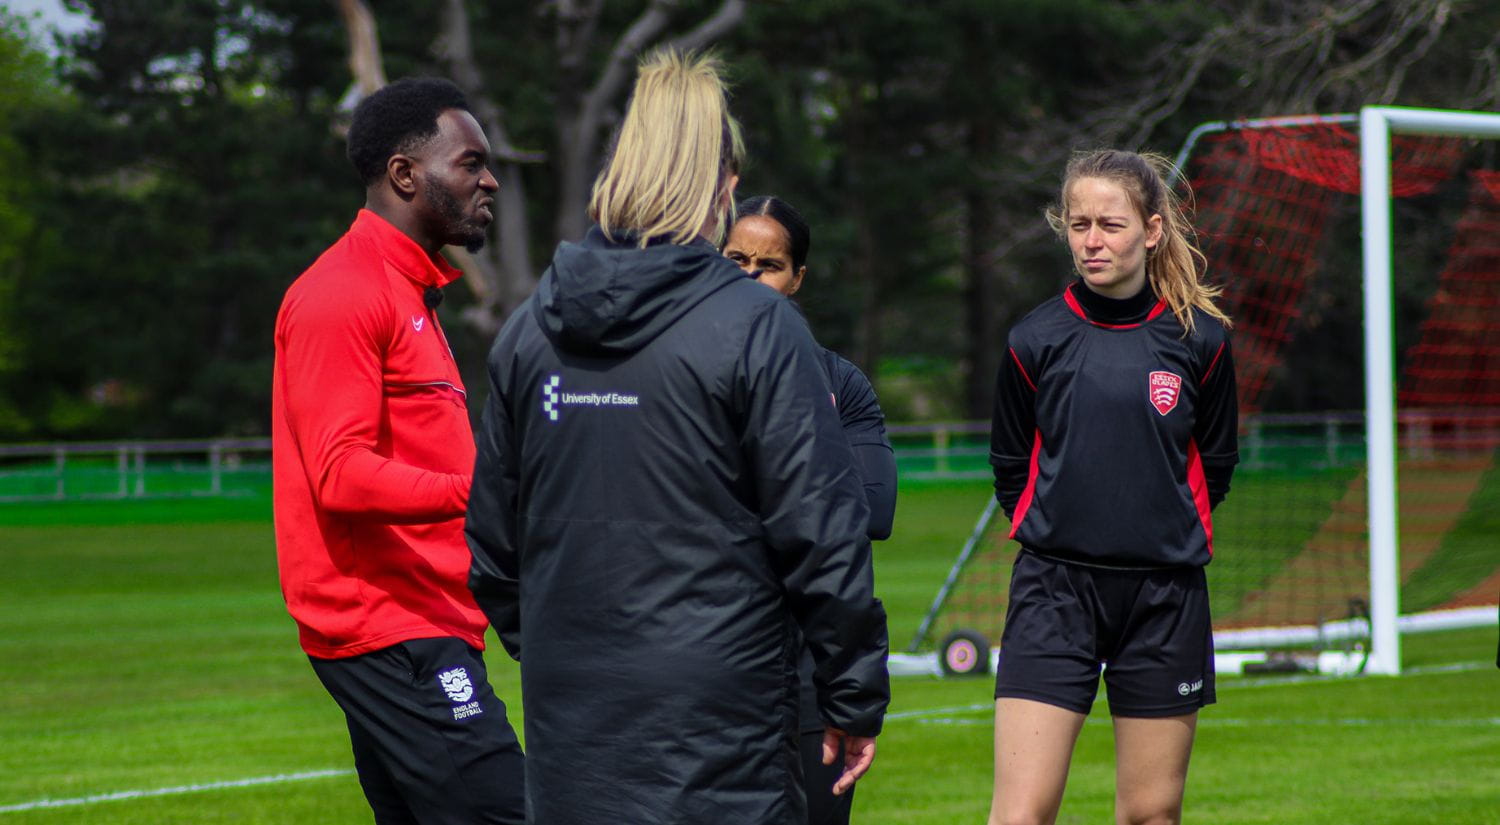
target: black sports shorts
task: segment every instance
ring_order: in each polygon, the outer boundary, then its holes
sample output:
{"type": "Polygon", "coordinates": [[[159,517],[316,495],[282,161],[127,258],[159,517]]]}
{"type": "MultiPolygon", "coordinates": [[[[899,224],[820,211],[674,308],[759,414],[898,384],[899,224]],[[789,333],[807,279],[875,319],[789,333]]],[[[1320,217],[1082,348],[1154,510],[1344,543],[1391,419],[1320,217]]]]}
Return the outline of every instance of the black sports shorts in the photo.
{"type": "Polygon", "coordinates": [[[1215,701],[1213,647],[1206,579],[1202,567],[1143,570],[1112,569],[1070,564],[1022,550],[1014,563],[996,681],[995,698],[1024,698],[1087,714],[1096,696],[1102,666],[1111,714],[1122,717],[1156,718],[1189,714],[1215,701]]]}
{"type": "Polygon", "coordinates": [[[358,656],[341,659],[310,658],[316,674],[345,713],[360,782],[378,825],[470,825],[474,823],[523,823],[525,819],[524,758],[504,705],[491,688],[480,652],[457,638],[414,639],[358,656]]]}

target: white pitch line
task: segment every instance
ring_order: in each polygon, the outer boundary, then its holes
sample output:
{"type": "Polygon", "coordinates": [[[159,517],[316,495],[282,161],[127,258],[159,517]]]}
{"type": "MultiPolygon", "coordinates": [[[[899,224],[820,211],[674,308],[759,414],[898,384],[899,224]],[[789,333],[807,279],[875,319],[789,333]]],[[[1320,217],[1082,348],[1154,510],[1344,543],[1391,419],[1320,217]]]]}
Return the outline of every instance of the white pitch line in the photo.
{"type": "MultiPolygon", "coordinates": [[[[1384,678],[1377,676],[1370,677],[1351,675],[1336,676],[1309,674],[1291,674],[1228,678],[1219,680],[1215,684],[1218,691],[1241,689],[1247,689],[1309,684],[1346,684],[1352,680],[1364,678],[1384,678]]],[[[1495,666],[1489,661],[1472,661],[1439,665],[1429,665],[1404,668],[1399,678],[1415,676],[1442,675],[1488,669],[1495,666]]]]}
{"type": "Polygon", "coordinates": [[[984,710],[990,710],[994,708],[994,702],[987,703],[928,709],[889,713],[885,716],[886,720],[920,719],[924,717],[941,716],[957,713],[984,710]]]}
{"type": "Polygon", "coordinates": [[[345,768],[294,773],[162,788],[131,790],[80,797],[60,799],[43,799],[0,807],[0,813],[13,813],[41,809],[87,805],[105,802],[184,794],[326,778],[350,775],[354,772],[345,768]]]}
{"type": "MultiPolygon", "coordinates": [[[[1293,720],[1242,720],[1200,715],[1199,725],[1207,723],[1229,725],[1273,724],[1284,725],[1308,724],[1371,725],[1476,726],[1500,726],[1500,718],[1388,720],[1371,719],[1293,720]]],[[[906,711],[886,714],[887,721],[914,721],[920,724],[961,725],[993,724],[993,718],[973,719],[956,718],[963,714],[993,711],[994,702],[906,711]]],[[[1348,676],[1338,677],[1310,675],[1286,675],[1248,678],[1229,678],[1218,681],[1216,686],[1219,691],[1249,688],[1262,688],[1306,684],[1344,684],[1357,677],[1348,676]]],[[[1468,672],[1491,668],[1492,664],[1485,660],[1441,665],[1418,666],[1404,669],[1402,676],[1435,675],[1468,672]]],[[[1089,723],[1108,723],[1108,719],[1090,717],[1089,723]]],[[[1106,698],[1102,695],[1096,699],[1096,704],[1104,705],[1106,698]]]]}

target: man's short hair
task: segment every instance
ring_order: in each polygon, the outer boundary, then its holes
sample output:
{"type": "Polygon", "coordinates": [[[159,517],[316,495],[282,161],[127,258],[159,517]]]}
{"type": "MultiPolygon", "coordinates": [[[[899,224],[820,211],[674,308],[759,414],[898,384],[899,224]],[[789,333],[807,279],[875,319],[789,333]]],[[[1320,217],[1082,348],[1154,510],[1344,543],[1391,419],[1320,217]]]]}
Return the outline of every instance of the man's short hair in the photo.
{"type": "Polygon", "coordinates": [[[384,87],[362,100],[355,109],[347,138],[347,155],[365,184],[370,186],[383,175],[389,158],[395,154],[412,152],[438,133],[437,119],[444,110],[452,109],[469,110],[466,98],[460,89],[448,79],[432,77],[412,77],[399,80],[384,87]]]}

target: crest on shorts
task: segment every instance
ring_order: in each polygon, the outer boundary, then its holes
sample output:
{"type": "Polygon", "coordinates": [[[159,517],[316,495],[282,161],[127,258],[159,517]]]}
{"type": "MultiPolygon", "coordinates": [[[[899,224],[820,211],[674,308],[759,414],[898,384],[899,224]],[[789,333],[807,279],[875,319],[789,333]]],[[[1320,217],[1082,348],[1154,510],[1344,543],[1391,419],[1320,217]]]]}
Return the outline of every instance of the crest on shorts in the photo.
{"type": "Polygon", "coordinates": [[[1152,404],[1160,415],[1164,416],[1176,407],[1180,394],[1182,383],[1181,377],[1168,371],[1154,371],[1149,374],[1148,381],[1149,397],[1152,404]]]}
{"type": "Polygon", "coordinates": [[[438,673],[438,678],[449,699],[456,703],[463,703],[472,698],[474,690],[468,674],[464,667],[456,667],[438,673]]]}

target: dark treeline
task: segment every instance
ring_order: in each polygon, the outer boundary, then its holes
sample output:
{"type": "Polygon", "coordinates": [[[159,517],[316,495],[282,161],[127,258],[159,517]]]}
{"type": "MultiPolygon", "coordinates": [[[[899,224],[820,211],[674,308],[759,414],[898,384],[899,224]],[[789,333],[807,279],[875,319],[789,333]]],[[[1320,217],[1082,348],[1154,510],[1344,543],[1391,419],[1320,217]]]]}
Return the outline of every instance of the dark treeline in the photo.
{"type": "Polygon", "coordinates": [[[1070,150],[1108,145],[1175,153],[1191,127],[1206,120],[1348,110],[1375,103],[1492,110],[1500,96],[1500,5],[1484,0],[933,0],[616,0],[490,3],[458,0],[64,0],[95,23],[45,57],[25,20],[0,16],[0,440],[257,435],[267,433],[272,321],[284,287],[351,222],[363,191],[344,157],[340,126],[360,89],[408,74],[446,74],[466,88],[496,150],[502,213],[484,252],[454,259],[469,274],[441,309],[472,388],[482,388],[481,358],[498,326],[529,292],[556,243],[582,233],[584,201],[640,52],[654,45],[713,46],[729,60],[751,157],[740,194],[778,193],[803,209],[815,232],[808,285],[798,297],[821,341],[862,364],[876,382],[890,418],[985,417],[1005,328],[1070,275],[1066,256],[1041,217],[1070,150]]]}

